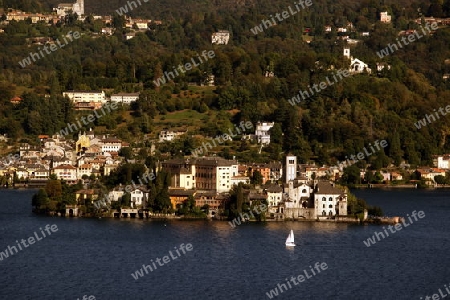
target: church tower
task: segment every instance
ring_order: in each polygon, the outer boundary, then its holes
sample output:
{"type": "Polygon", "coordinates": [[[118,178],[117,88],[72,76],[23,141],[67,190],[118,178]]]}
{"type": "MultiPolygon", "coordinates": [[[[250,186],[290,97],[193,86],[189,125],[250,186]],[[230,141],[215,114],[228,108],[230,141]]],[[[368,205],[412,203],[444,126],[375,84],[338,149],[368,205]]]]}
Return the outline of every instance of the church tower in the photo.
{"type": "Polygon", "coordinates": [[[285,171],[286,169],[285,176],[285,183],[289,183],[290,180],[294,180],[297,176],[297,157],[293,155],[288,155],[286,156],[285,171]]]}
{"type": "Polygon", "coordinates": [[[78,16],[84,15],[85,14],[84,9],[84,0],[76,0],[78,1],[74,4],[73,5],[73,11],[75,14],[76,12],[78,16]]]}
{"type": "Polygon", "coordinates": [[[350,50],[350,48],[346,47],[344,47],[343,52],[344,57],[345,57],[349,59],[351,59],[350,50]]]}

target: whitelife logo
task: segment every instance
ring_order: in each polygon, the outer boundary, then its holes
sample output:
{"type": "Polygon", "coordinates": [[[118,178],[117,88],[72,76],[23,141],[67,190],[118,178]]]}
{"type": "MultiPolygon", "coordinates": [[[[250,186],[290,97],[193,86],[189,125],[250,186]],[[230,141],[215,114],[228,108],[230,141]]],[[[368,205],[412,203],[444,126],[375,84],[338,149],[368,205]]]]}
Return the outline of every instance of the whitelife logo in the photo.
{"type": "MultiPolygon", "coordinates": [[[[124,15],[122,14],[127,14],[130,10],[130,12],[135,8],[137,8],[142,5],[141,0],[137,0],[135,1],[127,1],[127,4],[123,6],[116,10],[116,13],[120,16],[124,15]],[[134,7],[132,7],[132,5],[133,3],[134,7]],[[129,11],[128,9],[129,6],[129,11]],[[135,2],[137,1],[137,3],[135,2]]],[[[142,0],[145,3],[149,2],[149,0],[142,0]]]]}
{"type": "MultiPolygon", "coordinates": [[[[170,259],[171,257],[173,261],[174,260],[182,256],[179,251],[179,250],[183,252],[184,255],[186,255],[186,251],[192,251],[194,246],[190,243],[189,243],[185,245],[184,243],[179,246],[181,248],[174,247],[175,251],[176,252],[178,256],[174,256],[171,249],[169,252],[170,257],[167,255],[162,258],[163,263],[161,263],[161,259],[159,258],[155,259],[159,266],[163,266],[163,265],[168,263],[172,260],[170,259]]],[[[151,273],[152,272],[158,268],[152,258],[152,261],[151,259],[152,265],[141,265],[144,267],[139,270],[135,271],[135,273],[130,275],[135,279],[136,280],[137,280],[145,275],[144,270],[147,275],[149,269],[151,273]]]]}
{"type": "Polygon", "coordinates": [[[403,36],[399,42],[399,38],[396,39],[397,43],[398,44],[388,44],[388,46],[378,52],[376,52],[379,57],[382,58],[391,54],[399,49],[399,47],[402,48],[402,42],[404,46],[408,45],[416,40],[416,36],[418,40],[419,39],[423,37],[425,34],[425,36],[433,30],[437,30],[438,26],[436,22],[435,22],[431,24],[431,28],[430,29],[430,24],[426,23],[425,27],[427,30],[427,33],[421,25],[420,27],[424,35],[420,35],[418,31],[416,31],[412,34],[408,35],[408,37],[403,36]],[[405,40],[408,39],[409,43],[405,40]]]}
{"type": "MultiPolygon", "coordinates": [[[[444,283],[445,290],[446,290],[448,294],[443,293],[440,287],[439,290],[439,294],[434,294],[431,296],[426,295],[425,298],[425,300],[439,300],[444,298],[450,295],[450,291],[448,286],[445,284],[444,283]]],[[[421,300],[424,298],[422,297],[420,297],[421,300]]]]}
{"type": "MultiPolygon", "coordinates": [[[[102,109],[94,110],[94,114],[90,114],[86,117],[82,115],[81,120],[82,121],[84,125],[88,125],[90,123],[94,122],[96,118],[100,119],[100,118],[113,110],[115,110],[118,108],[118,104],[116,102],[112,102],[112,103],[107,102],[100,108],[102,109]],[[101,110],[102,114],[97,113],[101,110]],[[106,108],[106,113],[105,111],[106,108]]],[[[69,129],[71,133],[78,132],[82,127],[80,120],[76,119],[76,123],[67,123],[67,127],[63,129],[60,130],[60,134],[61,136],[65,136],[69,134],[69,129]]]]}
{"type": "MultiPolygon", "coordinates": [[[[375,245],[377,241],[376,239],[381,240],[380,237],[384,239],[389,236],[389,234],[385,227],[383,227],[384,232],[386,236],[381,232],[375,232],[373,236],[362,242],[367,246],[365,247],[370,247],[371,245],[375,245]]],[[[392,234],[403,229],[401,224],[399,223],[398,223],[393,226],[389,225],[388,228],[389,230],[392,234]]],[[[425,217],[425,215],[424,211],[418,211],[420,212],[413,211],[411,215],[416,220],[414,221],[418,221],[417,216],[421,219],[425,217]]],[[[403,225],[405,228],[411,225],[413,222],[409,214],[407,214],[408,220],[409,218],[410,223],[405,223],[405,222],[404,218],[402,221],[403,225]]]]}
{"type": "MultiPolygon", "coordinates": [[[[61,44],[61,43],[58,38],[55,43],[58,44],[59,48],[54,44],[48,45],[50,46],[45,45],[42,50],[38,47],[38,53],[32,52],[30,52],[30,55],[19,62],[20,66],[23,68],[32,64],[31,59],[34,62],[44,57],[45,57],[43,50],[47,53],[47,55],[52,53],[59,49],[64,47],[65,46],[69,43],[66,38],[67,37],[63,37],[65,44],[61,44]],[[50,48],[51,52],[49,50],[50,48]]],[[[70,31],[67,36],[71,43],[75,38],[75,40],[81,37],[80,32],[76,31],[72,34],[71,35],[71,31],[70,31]]]]}
{"type": "MultiPolygon", "coordinates": [[[[433,122],[436,121],[436,116],[438,120],[440,118],[438,113],[435,108],[434,111],[435,117],[433,114],[427,115],[429,114],[425,114],[425,116],[426,118],[419,120],[415,123],[413,124],[415,125],[417,129],[421,129],[423,125],[423,127],[424,127],[432,123],[431,118],[433,119],[433,122]],[[428,124],[427,123],[428,120],[428,124]]],[[[441,116],[446,116],[447,113],[450,113],[450,105],[447,105],[445,108],[445,113],[443,107],[441,107],[437,110],[443,115],[441,116]]]]}
{"type": "MultiPolygon", "coordinates": [[[[362,160],[366,157],[363,152],[360,152],[356,155],[352,154],[351,156],[350,154],[350,159],[354,161],[353,162],[348,159],[348,156],[344,156],[346,160],[343,162],[339,162],[338,160],[338,163],[334,168],[338,167],[343,169],[348,167],[356,163],[360,160],[362,160]]],[[[377,139],[374,143],[374,145],[377,149],[379,151],[381,150],[380,147],[384,148],[388,146],[388,144],[386,140],[382,140],[380,143],[377,139]]],[[[376,152],[374,148],[370,142],[368,148],[370,147],[370,148],[373,152],[369,153],[365,146],[363,149],[366,155],[369,156],[375,153],[376,152]]],[[[330,167],[326,172],[329,176],[333,176],[332,168],[334,167],[330,167]]]]}
{"type": "MultiPolygon", "coordinates": [[[[208,53],[205,49],[202,53],[202,57],[206,60],[204,62],[198,54],[197,56],[199,63],[197,64],[194,58],[195,57],[191,58],[192,64],[188,62],[183,65],[182,64],[178,65],[178,69],[184,74],[185,72],[190,70],[194,67],[196,67],[203,63],[208,61],[208,57],[210,58],[214,58],[216,53],[212,50],[208,51],[208,53]]],[[[165,71],[163,76],[158,78],[157,79],[153,81],[157,87],[171,80],[180,75],[177,70],[177,67],[173,66],[173,72],[171,71],[165,71]]]]}
{"type": "Polygon", "coordinates": [[[308,7],[312,5],[312,1],[311,0],[307,0],[305,1],[301,0],[298,2],[299,3],[295,2],[294,3],[296,10],[293,10],[291,6],[287,7],[289,11],[286,10],[281,13],[276,13],[275,16],[271,15],[270,14],[271,20],[264,20],[258,25],[251,29],[250,30],[255,36],[259,33],[264,31],[264,29],[268,29],[269,28],[276,25],[275,17],[277,18],[278,22],[280,22],[294,15],[300,11],[301,9],[305,9],[305,3],[307,8],[308,7]],[[299,6],[300,4],[301,8],[299,6]]]}
{"type": "MultiPolygon", "coordinates": [[[[21,246],[21,244],[26,248],[33,244],[37,241],[39,241],[46,237],[46,235],[41,227],[40,229],[42,236],[40,239],[39,236],[35,231],[34,233],[34,237],[30,237],[26,240],[21,238],[21,242],[20,242],[16,240],[17,245],[21,251],[23,250],[21,246]],[[28,240],[28,244],[26,243],[28,240]]],[[[9,257],[8,250],[11,255],[11,256],[18,253],[16,246],[8,246],[8,247],[4,252],[0,252],[0,261],[9,257]],[[14,249],[15,253],[13,253],[12,249],[13,251],[14,249]]],[[[54,224],[50,226],[48,223],[45,227],[45,230],[49,236],[52,232],[54,233],[58,231],[57,225],[54,224]]]]}
{"type": "Polygon", "coordinates": [[[302,99],[306,100],[314,95],[314,90],[313,92],[312,88],[318,93],[330,86],[334,85],[336,83],[344,78],[348,77],[352,74],[347,70],[338,70],[337,72],[333,74],[333,78],[334,80],[335,81],[331,82],[327,75],[326,77],[326,81],[327,82],[323,81],[318,84],[314,83],[312,87],[309,85],[308,86],[310,94],[306,91],[299,91],[299,93],[288,101],[291,105],[295,106],[295,103],[300,103],[302,99]],[[335,76],[338,75],[339,79],[335,76]],[[300,100],[300,96],[303,98],[301,99],[300,100]]]}
{"type": "MultiPolygon", "coordinates": [[[[305,277],[306,275],[306,279],[312,278],[317,273],[313,270],[312,266],[309,266],[312,274],[310,277],[307,270],[304,270],[304,271],[305,276],[302,275],[298,275],[297,277],[291,276],[291,278],[289,281],[286,277],[286,284],[281,284],[279,283],[275,289],[271,289],[268,293],[267,291],[266,294],[269,299],[273,299],[274,297],[279,295],[278,289],[280,292],[280,294],[284,292],[283,288],[287,291],[292,288],[291,282],[295,285],[297,285],[305,281],[305,277]],[[287,286],[288,284],[289,288],[287,286]]],[[[314,267],[317,271],[318,275],[321,271],[323,271],[329,268],[328,267],[326,263],[322,263],[316,262],[314,266],[314,267]]]]}
{"type": "MultiPolygon", "coordinates": [[[[246,213],[243,214],[241,213],[240,212],[239,216],[232,220],[233,221],[228,222],[231,227],[234,228],[239,225],[241,225],[241,221],[244,222],[248,220],[250,220],[250,216],[246,213]]],[[[259,207],[260,211],[259,211],[257,206],[254,207],[253,210],[258,215],[266,212],[267,210],[267,206],[264,204],[260,204],[259,207]]],[[[249,212],[253,218],[255,218],[254,213],[253,215],[252,210],[249,211],[249,212]]]]}
{"type": "MultiPolygon", "coordinates": [[[[198,155],[206,154],[208,150],[208,146],[210,150],[211,149],[217,146],[216,143],[216,139],[219,145],[223,143],[227,140],[232,140],[232,137],[234,137],[241,133],[241,132],[237,126],[235,124],[235,127],[237,134],[233,134],[230,128],[229,131],[230,135],[226,134],[221,135],[223,136],[217,136],[211,141],[215,144],[214,145],[210,145],[212,144],[208,142],[203,142],[202,146],[201,146],[197,148],[192,151],[192,154],[194,157],[198,157],[198,155]],[[202,147],[204,147],[205,151],[204,153],[202,147]],[[223,142],[222,140],[223,137],[223,142]]],[[[240,128],[242,128],[244,134],[245,131],[246,133],[246,128],[249,129],[253,128],[253,124],[249,121],[245,122],[245,125],[243,120],[240,123],[240,128]]]]}

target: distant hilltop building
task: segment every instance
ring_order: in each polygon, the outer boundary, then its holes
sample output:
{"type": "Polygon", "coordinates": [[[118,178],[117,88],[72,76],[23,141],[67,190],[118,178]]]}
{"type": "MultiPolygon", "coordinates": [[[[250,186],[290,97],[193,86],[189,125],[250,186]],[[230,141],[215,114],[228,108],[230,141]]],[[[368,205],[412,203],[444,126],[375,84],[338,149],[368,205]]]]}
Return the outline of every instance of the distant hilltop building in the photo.
{"type": "Polygon", "coordinates": [[[140,93],[119,93],[117,94],[112,94],[111,97],[111,102],[116,102],[126,104],[130,104],[130,103],[138,100],[139,98],[140,93]]]}
{"type": "Polygon", "coordinates": [[[391,15],[389,15],[387,11],[385,12],[380,12],[380,21],[384,23],[391,23],[391,15]]]}
{"type": "Polygon", "coordinates": [[[212,34],[212,44],[221,44],[225,45],[228,44],[230,36],[230,32],[226,30],[220,30],[217,32],[212,34]]]}
{"type": "Polygon", "coordinates": [[[63,92],[63,96],[65,97],[67,96],[74,104],[74,108],[77,110],[92,110],[101,108],[107,101],[104,91],[79,91],[73,90],[69,91],[63,92]]]}
{"type": "Polygon", "coordinates": [[[70,11],[75,14],[75,13],[79,16],[83,15],[85,14],[84,9],[84,0],[78,0],[74,3],[62,3],[58,4],[56,8],[52,9],[57,13],[58,16],[64,16],[70,12],[70,11]]]}
{"type": "Polygon", "coordinates": [[[445,154],[441,155],[437,155],[433,156],[433,162],[434,166],[440,169],[450,169],[450,154],[445,154]]]}
{"type": "Polygon", "coordinates": [[[106,102],[106,97],[104,91],[84,91],[73,90],[69,91],[63,92],[63,96],[68,96],[71,101],[75,102],[88,102],[92,101],[97,102],[106,102]]]}
{"type": "Polygon", "coordinates": [[[274,122],[270,123],[266,122],[258,122],[256,126],[255,135],[258,143],[261,144],[267,145],[270,144],[270,132],[269,134],[270,129],[274,126],[274,122]]]}
{"type": "Polygon", "coordinates": [[[165,131],[161,131],[159,135],[159,142],[170,141],[171,141],[177,138],[186,133],[186,131],[167,131],[163,130],[165,131]]]}

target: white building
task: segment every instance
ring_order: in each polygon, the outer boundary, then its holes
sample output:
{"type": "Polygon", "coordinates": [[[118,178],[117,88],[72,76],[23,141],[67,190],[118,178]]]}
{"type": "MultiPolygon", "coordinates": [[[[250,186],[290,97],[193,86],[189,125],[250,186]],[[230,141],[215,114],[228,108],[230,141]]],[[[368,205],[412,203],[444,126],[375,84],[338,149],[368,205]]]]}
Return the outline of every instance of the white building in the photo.
{"type": "Polygon", "coordinates": [[[302,207],[306,208],[308,205],[308,199],[310,198],[312,191],[313,193],[312,188],[308,185],[302,182],[294,181],[296,180],[291,180],[288,184],[287,189],[285,189],[285,193],[287,194],[289,200],[293,202],[295,204],[294,207],[302,207]]]}
{"type": "Polygon", "coordinates": [[[195,165],[193,165],[190,169],[186,168],[182,168],[180,171],[179,177],[179,186],[185,189],[195,189],[196,184],[195,175],[195,165]]]}
{"type": "Polygon", "coordinates": [[[329,182],[319,181],[316,186],[314,196],[314,201],[315,213],[317,217],[330,217],[338,215],[347,215],[347,196],[345,192],[341,190],[336,188],[329,182]]]}
{"type": "Polygon", "coordinates": [[[212,34],[212,44],[221,44],[225,45],[228,44],[230,36],[230,32],[226,30],[220,30],[217,32],[212,34]]]}
{"type": "Polygon", "coordinates": [[[70,12],[75,13],[79,16],[81,16],[85,14],[84,9],[84,0],[77,0],[76,2],[72,4],[68,3],[61,3],[57,5],[58,6],[53,9],[55,11],[58,16],[64,16],[70,12]]]}
{"type": "Polygon", "coordinates": [[[238,183],[248,184],[250,182],[250,178],[247,176],[243,176],[237,175],[239,176],[232,176],[230,182],[231,186],[236,185],[240,184],[238,183]]]}
{"type": "Polygon", "coordinates": [[[150,22],[150,20],[142,20],[138,19],[140,20],[134,20],[134,23],[132,24],[136,25],[137,28],[141,30],[146,30],[148,29],[148,25],[150,22]]]}
{"type": "Polygon", "coordinates": [[[131,207],[134,208],[141,207],[146,200],[147,200],[149,195],[148,191],[144,188],[142,187],[140,187],[135,189],[130,193],[131,195],[131,207]]]}
{"type": "Polygon", "coordinates": [[[139,94],[141,93],[117,93],[119,94],[115,94],[111,95],[111,102],[115,102],[125,104],[130,104],[130,103],[138,100],[139,98],[139,94]]]}
{"type": "Polygon", "coordinates": [[[380,21],[384,23],[390,23],[391,21],[391,17],[388,13],[387,11],[383,12],[380,12],[380,21]]]}
{"type": "Polygon", "coordinates": [[[123,187],[119,187],[114,189],[108,193],[108,198],[110,202],[115,202],[120,201],[125,192],[124,191],[122,188],[123,187]]]}
{"type": "Polygon", "coordinates": [[[46,180],[49,178],[50,172],[50,171],[43,168],[41,168],[34,171],[32,171],[30,175],[29,174],[30,179],[39,180],[46,180]]]}
{"type": "Polygon", "coordinates": [[[386,68],[388,70],[392,69],[391,68],[391,65],[390,65],[386,63],[378,63],[376,64],[377,68],[377,71],[380,72],[386,68]]]}
{"type": "Polygon", "coordinates": [[[265,145],[270,144],[270,135],[269,131],[274,125],[273,121],[272,123],[262,122],[264,123],[258,122],[256,125],[255,135],[258,143],[265,144],[265,145]]]}
{"type": "Polygon", "coordinates": [[[276,185],[272,185],[266,190],[267,194],[267,199],[269,206],[278,206],[283,199],[283,190],[280,186],[276,185]]]}
{"type": "Polygon", "coordinates": [[[371,73],[371,69],[369,68],[367,64],[357,58],[352,57],[350,53],[350,48],[346,47],[345,47],[343,51],[343,54],[345,58],[350,59],[350,66],[348,70],[351,74],[356,74],[366,72],[369,74],[371,73]]]}
{"type": "Polygon", "coordinates": [[[440,169],[449,169],[450,165],[450,154],[446,154],[444,155],[440,155],[435,157],[433,161],[435,166],[440,169]]]}
{"type": "Polygon", "coordinates": [[[15,172],[17,177],[17,178],[22,179],[28,179],[29,175],[29,172],[24,168],[18,168],[18,170],[17,168],[15,172]]]}
{"type": "Polygon", "coordinates": [[[192,159],[173,159],[162,162],[162,168],[171,174],[171,188],[181,188],[190,189],[195,188],[204,191],[213,191],[217,193],[224,192],[228,192],[232,186],[232,179],[234,176],[238,176],[238,163],[234,160],[228,160],[218,157],[201,157],[203,158],[192,159]]]}
{"type": "Polygon", "coordinates": [[[227,165],[223,164],[218,164],[216,167],[216,191],[219,193],[224,192],[228,192],[232,186],[231,182],[231,178],[237,175],[238,173],[238,165],[237,163],[235,164],[231,163],[227,165]]]}
{"type": "Polygon", "coordinates": [[[360,60],[356,58],[352,58],[350,65],[349,71],[353,74],[357,73],[361,73],[366,72],[370,74],[371,73],[371,69],[369,68],[367,64],[360,60]]]}
{"type": "Polygon", "coordinates": [[[119,152],[122,146],[122,141],[116,138],[106,138],[101,141],[101,150],[103,153],[108,152],[119,152]]]}
{"type": "Polygon", "coordinates": [[[77,177],[78,179],[82,179],[83,175],[89,176],[93,173],[92,172],[93,169],[91,164],[80,164],[82,165],[78,166],[77,173],[77,177]]]}
{"type": "Polygon", "coordinates": [[[73,91],[69,91],[63,92],[63,97],[67,96],[71,101],[75,103],[82,102],[95,102],[106,103],[106,97],[104,91],[79,91],[71,90],[73,91]]]}
{"type": "Polygon", "coordinates": [[[181,131],[176,132],[172,131],[161,131],[159,135],[159,142],[170,141],[171,141],[180,136],[186,133],[181,131]]]}
{"type": "Polygon", "coordinates": [[[289,183],[289,181],[294,180],[297,176],[297,157],[292,155],[288,155],[286,156],[285,175],[286,173],[285,183],[289,183]]]}
{"type": "Polygon", "coordinates": [[[53,173],[56,174],[57,178],[60,179],[70,182],[76,182],[77,180],[77,168],[71,165],[60,165],[54,168],[53,169],[53,173]]]}

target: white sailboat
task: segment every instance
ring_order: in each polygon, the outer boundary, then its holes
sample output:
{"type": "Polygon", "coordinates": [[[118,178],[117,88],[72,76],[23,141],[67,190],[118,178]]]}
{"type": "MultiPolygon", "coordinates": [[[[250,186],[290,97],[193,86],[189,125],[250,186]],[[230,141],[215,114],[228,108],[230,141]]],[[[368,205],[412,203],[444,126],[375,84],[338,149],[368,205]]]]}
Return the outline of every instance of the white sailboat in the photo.
{"type": "Polygon", "coordinates": [[[296,246],[294,242],[294,234],[292,229],[291,229],[290,233],[287,238],[286,241],[286,246],[296,246]]]}

